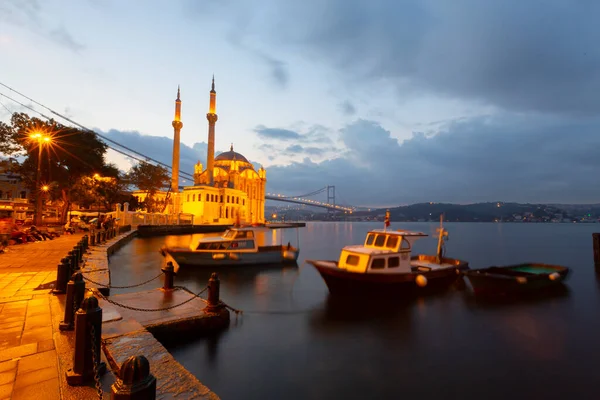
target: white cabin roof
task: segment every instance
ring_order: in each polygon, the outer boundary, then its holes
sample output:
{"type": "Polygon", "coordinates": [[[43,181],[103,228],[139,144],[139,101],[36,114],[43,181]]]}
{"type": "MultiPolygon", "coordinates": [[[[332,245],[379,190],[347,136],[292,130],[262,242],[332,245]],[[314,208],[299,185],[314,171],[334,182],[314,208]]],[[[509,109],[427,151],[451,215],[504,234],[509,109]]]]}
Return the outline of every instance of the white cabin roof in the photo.
{"type": "Polygon", "coordinates": [[[373,233],[384,234],[402,236],[428,236],[428,234],[421,232],[416,231],[400,230],[391,230],[377,229],[373,229],[375,230],[371,230],[367,233],[373,233]]]}
{"type": "Polygon", "coordinates": [[[348,245],[350,246],[345,246],[343,249],[345,250],[363,254],[374,255],[383,254],[396,253],[398,252],[387,249],[376,248],[370,247],[366,247],[362,245],[348,245]]]}

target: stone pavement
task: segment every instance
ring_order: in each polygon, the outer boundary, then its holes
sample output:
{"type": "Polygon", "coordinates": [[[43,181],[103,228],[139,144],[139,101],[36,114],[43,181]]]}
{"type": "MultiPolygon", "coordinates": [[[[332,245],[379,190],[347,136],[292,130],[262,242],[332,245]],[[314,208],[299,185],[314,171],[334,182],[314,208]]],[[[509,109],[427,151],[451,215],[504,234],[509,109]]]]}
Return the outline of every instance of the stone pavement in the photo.
{"type": "Polygon", "coordinates": [[[50,304],[52,299],[51,288],[43,288],[36,290],[40,286],[56,280],[57,265],[81,238],[83,234],[63,235],[53,240],[10,246],[7,252],[0,255],[0,399],[60,399],[59,371],[53,333],[58,331],[58,326],[53,326],[50,304]]]}

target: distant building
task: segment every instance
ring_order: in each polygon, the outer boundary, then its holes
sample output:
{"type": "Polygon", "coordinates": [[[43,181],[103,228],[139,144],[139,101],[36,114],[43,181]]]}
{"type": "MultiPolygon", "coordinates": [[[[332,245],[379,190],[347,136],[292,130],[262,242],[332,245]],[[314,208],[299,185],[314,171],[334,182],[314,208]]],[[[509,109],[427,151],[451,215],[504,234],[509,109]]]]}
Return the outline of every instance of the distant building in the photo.
{"type": "MultiPolygon", "coordinates": [[[[155,195],[156,200],[167,200],[171,205],[165,209],[165,213],[186,213],[194,215],[194,223],[213,224],[232,224],[239,220],[243,223],[265,223],[266,170],[261,167],[257,172],[251,163],[241,154],[234,151],[232,143],[229,151],[222,153],[215,157],[215,126],[218,119],[216,112],[216,91],[213,77],[210,99],[209,110],[207,114],[208,126],[208,138],[207,165],[205,170],[199,161],[195,166],[194,177],[194,186],[185,186],[180,194],[178,184],[179,162],[180,131],[183,126],[181,119],[181,102],[179,88],[177,94],[174,120],[172,124],[174,131],[172,175],[171,188],[169,192],[160,192],[155,195]]],[[[140,201],[144,201],[147,194],[143,191],[137,191],[133,193],[140,201]]]]}
{"type": "Polygon", "coordinates": [[[26,219],[29,208],[29,191],[19,175],[13,173],[10,169],[11,166],[9,161],[0,161],[0,217],[10,217],[14,219],[26,219]]]}

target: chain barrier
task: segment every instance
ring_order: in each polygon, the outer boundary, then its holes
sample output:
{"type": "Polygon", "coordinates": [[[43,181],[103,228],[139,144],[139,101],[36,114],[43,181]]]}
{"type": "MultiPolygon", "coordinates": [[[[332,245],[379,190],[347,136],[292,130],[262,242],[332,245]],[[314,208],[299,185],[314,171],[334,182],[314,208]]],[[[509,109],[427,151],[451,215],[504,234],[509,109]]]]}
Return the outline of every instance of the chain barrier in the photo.
{"type": "Polygon", "coordinates": [[[220,299],[219,304],[223,306],[227,309],[235,313],[237,318],[237,315],[243,315],[243,311],[241,310],[236,309],[230,306],[221,300],[220,299]]]}
{"type": "Polygon", "coordinates": [[[82,276],[84,280],[101,287],[115,289],[122,289],[133,288],[137,287],[142,286],[157,279],[163,275],[162,271],[160,274],[155,277],[141,283],[133,285],[123,286],[117,286],[107,285],[94,281],[92,279],[85,277],[82,273],[82,276]]]}
{"type": "MultiPolygon", "coordinates": [[[[112,300],[103,295],[103,294],[99,292],[95,293],[104,300],[114,305],[127,309],[134,311],[151,312],[165,311],[176,308],[189,302],[195,299],[200,297],[201,294],[208,290],[208,286],[203,289],[203,290],[196,294],[192,292],[190,292],[194,295],[190,298],[178,304],[166,307],[155,309],[146,309],[125,305],[112,300]]],[[[179,289],[180,287],[176,287],[179,289]]]]}
{"type": "Polygon", "coordinates": [[[92,323],[91,328],[91,339],[92,355],[94,374],[95,385],[97,392],[99,400],[103,400],[103,391],[100,379],[99,372],[99,363],[96,345],[96,334],[94,325],[92,323]]]}

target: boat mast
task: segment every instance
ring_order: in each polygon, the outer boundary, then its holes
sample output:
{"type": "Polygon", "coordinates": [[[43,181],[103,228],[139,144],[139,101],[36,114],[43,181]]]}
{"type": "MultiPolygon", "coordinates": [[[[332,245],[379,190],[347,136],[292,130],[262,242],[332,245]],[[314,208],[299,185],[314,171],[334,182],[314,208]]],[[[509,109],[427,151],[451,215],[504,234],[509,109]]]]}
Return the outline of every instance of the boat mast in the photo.
{"type": "Polygon", "coordinates": [[[437,253],[437,262],[441,264],[443,247],[444,242],[444,238],[448,236],[448,232],[443,228],[443,219],[444,217],[443,212],[440,216],[440,226],[441,227],[437,228],[437,233],[439,234],[438,238],[437,253]]]}

